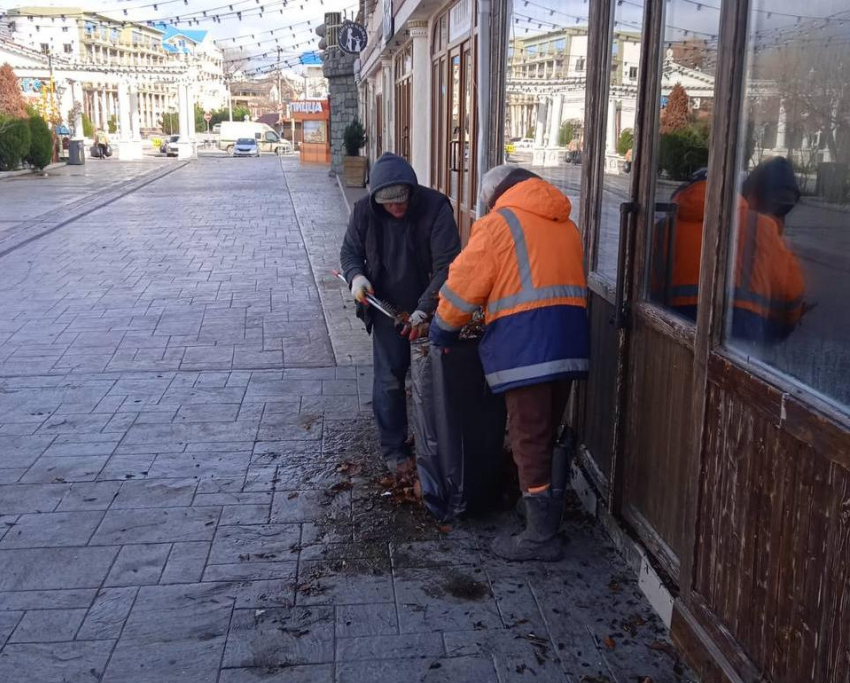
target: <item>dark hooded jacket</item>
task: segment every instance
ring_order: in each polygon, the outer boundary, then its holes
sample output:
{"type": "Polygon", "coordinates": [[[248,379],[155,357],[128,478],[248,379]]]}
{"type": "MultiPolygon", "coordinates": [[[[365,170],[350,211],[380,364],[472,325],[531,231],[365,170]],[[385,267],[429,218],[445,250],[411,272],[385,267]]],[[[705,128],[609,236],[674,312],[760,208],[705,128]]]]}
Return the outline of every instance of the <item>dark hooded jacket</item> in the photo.
{"type": "Polygon", "coordinates": [[[413,169],[402,157],[386,152],[375,163],[370,172],[370,195],[358,201],[353,207],[347,232],[341,249],[340,260],[344,275],[350,285],[356,275],[365,275],[375,287],[377,296],[402,307],[413,307],[432,315],[437,305],[437,295],[447,276],[449,266],[460,251],[459,233],[448,198],[440,192],[419,185],[413,169]],[[411,189],[408,211],[400,221],[395,219],[373,200],[375,193],[382,188],[397,184],[407,184],[411,189]],[[385,239],[385,230],[404,231],[402,239],[385,239]],[[418,301],[409,301],[409,290],[412,283],[418,301]],[[391,291],[401,280],[405,280],[404,291],[391,291]],[[385,253],[388,244],[393,253],[385,253]],[[387,283],[390,290],[381,287],[387,283]]]}

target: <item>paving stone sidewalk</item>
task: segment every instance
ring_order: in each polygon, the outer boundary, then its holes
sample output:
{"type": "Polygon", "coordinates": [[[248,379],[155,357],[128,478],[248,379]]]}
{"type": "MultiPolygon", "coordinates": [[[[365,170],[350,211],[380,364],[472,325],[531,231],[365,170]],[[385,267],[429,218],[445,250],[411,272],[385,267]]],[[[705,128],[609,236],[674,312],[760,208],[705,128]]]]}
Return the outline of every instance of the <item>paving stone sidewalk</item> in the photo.
{"type": "Polygon", "coordinates": [[[489,539],[512,518],[507,514],[440,527],[381,476],[369,406],[371,381],[367,346],[340,291],[325,274],[346,222],[335,186],[318,170],[264,156],[261,159],[202,158],[2,257],[0,266],[0,681],[19,683],[286,683],[582,681],[677,683],[689,678],[625,565],[595,525],[571,505],[563,533],[569,540],[567,559],[557,564],[510,565],[489,554],[489,539]]]}

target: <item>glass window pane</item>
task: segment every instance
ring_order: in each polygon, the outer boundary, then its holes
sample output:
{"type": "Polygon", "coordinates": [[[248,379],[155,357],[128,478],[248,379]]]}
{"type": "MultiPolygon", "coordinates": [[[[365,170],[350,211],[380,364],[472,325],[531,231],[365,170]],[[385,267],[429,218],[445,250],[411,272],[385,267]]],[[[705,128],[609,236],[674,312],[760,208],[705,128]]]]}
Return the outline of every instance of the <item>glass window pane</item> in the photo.
{"type": "Polygon", "coordinates": [[[630,200],[630,178],[631,164],[627,163],[626,156],[617,150],[625,132],[634,130],[637,98],[637,78],[640,61],[644,0],[633,0],[629,2],[616,2],[614,9],[614,19],[611,48],[611,61],[607,107],[601,206],[594,269],[599,275],[612,282],[616,281],[620,223],[620,204],[630,200]]]}
{"type": "Polygon", "coordinates": [[[471,121],[474,114],[472,97],[474,84],[473,75],[473,63],[471,49],[465,49],[463,57],[464,66],[466,73],[464,80],[464,102],[462,139],[461,143],[463,170],[463,204],[469,207],[471,194],[473,177],[471,171],[474,160],[470,157],[471,145],[472,125],[471,121]]]}
{"type": "Polygon", "coordinates": [[[584,70],[588,43],[588,3],[583,0],[563,0],[557,3],[513,3],[514,10],[511,17],[506,79],[504,163],[525,166],[561,189],[572,201],[571,220],[578,222],[585,112],[586,74],[584,70]]]}
{"type": "MultiPolygon", "coordinates": [[[[658,114],[654,126],[654,154],[655,196],[654,218],[650,226],[646,294],[651,301],[691,321],[696,321],[702,238],[705,213],[706,179],[710,133],[713,119],[713,96],[720,15],[719,6],[703,6],[700,10],[691,4],[665,3],[664,38],[658,114]]],[[[632,131],[624,129],[618,142],[618,153],[624,155],[625,164],[630,166],[632,159],[632,131]]]]}
{"type": "Polygon", "coordinates": [[[460,126],[461,88],[460,55],[458,53],[450,59],[451,96],[449,105],[451,118],[450,159],[450,177],[449,196],[453,199],[457,199],[460,169],[460,144],[461,130],[460,126]]]}
{"type": "Polygon", "coordinates": [[[802,382],[846,409],[850,404],[850,319],[845,298],[850,290],[850,20],[846,0],[812,0],[798,10],[806,16],[778,13],[774,1],[753,0],[750,15],[746,89],[743,105],[739,153],[741,173],[727,296],[727,345],[802,382]]]}

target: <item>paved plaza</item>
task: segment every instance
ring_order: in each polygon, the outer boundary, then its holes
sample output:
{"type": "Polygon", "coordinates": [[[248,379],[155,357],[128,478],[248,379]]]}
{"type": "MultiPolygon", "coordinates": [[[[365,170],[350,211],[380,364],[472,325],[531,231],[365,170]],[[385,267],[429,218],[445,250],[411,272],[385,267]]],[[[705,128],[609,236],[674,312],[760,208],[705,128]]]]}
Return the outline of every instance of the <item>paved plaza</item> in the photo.
{"type": "Polygon", "coordinates": [[[348,217],[339,189],[324,167],[301,167],[297,159],[209,157],[192,161],[148,160],[137,165],[90,161],[86,169],[63,169],[47,180],[29,176],[0,181],[0,601],[0,681],[11,683],[465,683],[547,682],[674,683],[690,680],[631,572],[593,521],[571,504],[563,531],[569,549],[562,563],[511,565],[490,555],[488,541],[506,524],[518,525],[509,512],[441,527],[381,473],[370,412],[371,347],[341,284],[331,274],[348,217]]]}

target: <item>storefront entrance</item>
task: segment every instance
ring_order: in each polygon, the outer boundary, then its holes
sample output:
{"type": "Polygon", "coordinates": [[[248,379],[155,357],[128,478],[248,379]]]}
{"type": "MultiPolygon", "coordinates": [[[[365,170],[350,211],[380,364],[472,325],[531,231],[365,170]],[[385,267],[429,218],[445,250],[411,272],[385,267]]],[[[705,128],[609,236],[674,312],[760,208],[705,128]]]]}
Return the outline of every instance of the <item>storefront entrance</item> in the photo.
{"type": "Polygon", "coordinates": [[[464,244],[468,239],[472,223],[475,219],[477,192],[476,182],[477,116],[475,78],[476,63],[475,53],[477,40],[474,28],[474,1],[460,0],[435,20],[432,44],[432,148],[431,152],[432,170],[431,186],[449,196],[464,244]]]}
{"type": "MultiPolygon", "coordinates": [[[[850,606],[846,599],[850,462],[850,326],[843,306],[850,268],[844,241],[850,197],[847,102],[848,60],[846,7],[834,0],[818,0],[798,10],[762,0],[704,3],[687,0],[570,0],[514,4],[505,22],[504,161],[525,165],[563,190],[571,199],[585,242],[592,344],[591,374],[569,414],[579,442],[578,467],[613,521],[636,537],[672,598],[658,607],[704,681],[772,680],[781,683],[840,681],[846,679],[850,606]]],[[[453,68],[463,74],[464,56],[447,49],[447,100],[453,102],[453,68]]]]}

